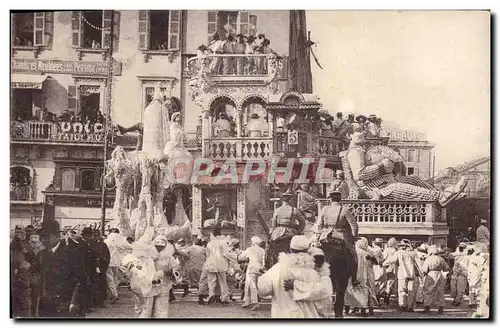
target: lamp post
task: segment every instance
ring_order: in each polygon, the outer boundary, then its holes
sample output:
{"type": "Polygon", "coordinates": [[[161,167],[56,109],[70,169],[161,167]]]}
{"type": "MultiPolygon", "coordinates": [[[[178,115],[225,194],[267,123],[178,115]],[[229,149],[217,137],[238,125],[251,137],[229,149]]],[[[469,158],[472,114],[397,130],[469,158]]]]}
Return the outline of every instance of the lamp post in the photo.
{"type": "MultiPolygon", "coordinates": [[[[109,28],[110,29],[109,36],[110,37],[108,53],[108,62],[107,91],[107,99],[105,121],[104,137],[103,164],[103,177],[106,176],[106,171],[107,167],[106,164],[108,153],[108,146],[109,130],[112,126],[111,121],[112,91],[112,87],[114,70],[113,51],[114,35],[113,31],[114,19],[114,12],[115,11],[111,10],[111,22],[109,28]]],[[[101,185],[101,235],[104,235],[105,231],[106,215],[106,196],[107,194],[104,177],[101,185]]],[[[106,27],[102,26],[103,30],[106,27]]]]}

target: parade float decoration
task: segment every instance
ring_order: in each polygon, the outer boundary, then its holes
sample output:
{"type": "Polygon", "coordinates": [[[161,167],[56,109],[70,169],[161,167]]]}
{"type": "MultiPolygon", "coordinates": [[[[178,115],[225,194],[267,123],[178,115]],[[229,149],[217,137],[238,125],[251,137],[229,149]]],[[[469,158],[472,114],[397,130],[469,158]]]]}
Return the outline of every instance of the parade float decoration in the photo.
{"type": "Polygon", "coordinates": [[[163,96],[158,87],[151,103],[146,107],[143,117],[143,136],[142,149],[130,152],[126,152],[121,146],[117,146],[112,153],[111,158],[106,163],[106,170],[105,183],[107,187],[114,185],[116,190],[116,194],[110,226],[118,228],[123,236],[132,237],[137,241],[141,239],[148,228],[152,228],[154,238],[158,235],[163,234],[175,240],[180,238],[191,239],[191,229],[190,222],[184,210],[181,197],[177,197],[176,204],[176,220],[170,225],[164,213],[163,203],[166,190],[176,188],[173,178],[175,173],[174,169],[179,160],[190,159],[191,155],[183,147],[183,130],[180,122],[181,114],[177,112],[168,117],[168,111],[162,103],[163,96]]]}

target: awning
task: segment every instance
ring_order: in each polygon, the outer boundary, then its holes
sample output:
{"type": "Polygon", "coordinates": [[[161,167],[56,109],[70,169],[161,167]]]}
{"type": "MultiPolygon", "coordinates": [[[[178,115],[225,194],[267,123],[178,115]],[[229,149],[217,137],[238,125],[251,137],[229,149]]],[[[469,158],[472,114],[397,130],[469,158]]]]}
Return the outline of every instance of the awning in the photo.
{"type": "Polygon", "coordinates": [[[39,90],[43,88],[42,87],[43,82],[47,79],[48,75],[21,74],[12,74],[11,79],[11,84],[12,88],[17,89],[35,89],[39,90]]]}

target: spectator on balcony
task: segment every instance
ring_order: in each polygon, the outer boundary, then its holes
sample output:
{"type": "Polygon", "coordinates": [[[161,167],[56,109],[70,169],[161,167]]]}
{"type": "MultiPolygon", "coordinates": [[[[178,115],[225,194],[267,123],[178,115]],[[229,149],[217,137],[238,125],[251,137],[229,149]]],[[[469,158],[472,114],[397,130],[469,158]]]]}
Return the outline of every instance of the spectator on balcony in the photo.
{"type": "MultiPolygon", "coordinates": [[[[238,34],[236,38],[236,41],[233,46],[233,53],[238,55],[242,55],[245,54],[246,46],[245,40],[243,34],[238,34]]],[[[245,64],[245,59],[243,56],[239,56],[235,58],[236,60],[236,74],[240,75],[244,74],[245,64]]]]}
{"type": "Polygon", "coordinates": [[[61,114],[61,115],[58,116],[57,119],[59,122],[65,122],[70,120],[71,116],[71,114],[68,109],[64,109],[61,114]]]}
{"type": "MultiPolygon", "coordinates": [[[[212,35],[212,40],[209,45],[208,47],[211,52],[212,53],[217,55],[218,54],[223,54],[224,49],[223,48],[223,42],[220,38],[219,34],[217,32],[212,35]]],[[[213,74],[217,75],[221,73],[220,72],[222,67],[222,58],[220,57],[215,57],[211,63],[210,66],[210,70],[213,74]]]]}
{"type": "Polygon", "coordinates": [[[236,125],[236,121],[235,123],[233,116],[229,116],[228,120],[230,124],[230,132],[231,136],[237,137],[236,125]]]}
{"type": "Polygon", "coordinates": [[[285,120],[282,114],[278,113],[277,115],[276,113],[276,128],[278,132],[281,132],[286,131],[286,127],[285,120]]]}
{"type": "Polygon", "coordinates": [[[229,35],[227,39],[223,42],[223,54],[228,55],[223,58],[223,71],[224,75],[229,75],[234,74],[234,57],[231,55],[234,54],[234,39],[233,35],[229,35]]]}
{"type": "Polygon", "coordinates": [[[370,115],[370,117],[368,119],[368,125],[367,132],[367,136],[377,138],[375,137],[379,137],[380,133],[380,127],[377,123],[378,117],[377,119],[376,115],[370,115]]]}
{"type": "Polygon", "coordinates": [[[230,137],[231,135],[230,130],[231,132],[231,126],[226,113],[220,113],[218,121],[217,119],[215,123],[214,122],[215,134],[217,138],[226,137],[230,137]]]}
{"type": "Polygon", "coordinates": [[[263,136],[265,127],[264,126],[264,122],[262,121],[257,113],[253,113],[250,118],[250,119],[246,125],[245,129],[246,129],[248,138],[249,137],[261,137],[263,136]]]}
{"type": "Polygon", "coordinates": [[[256,54],[255,53],[256,45],[254,37],[250,35],[247,39],[247,42],[245,50],[245,54],[249,55],[251,56],[247,56],[245,74],[255,74],[256,68],[256,63],[255,58],[250,55],[256,54]]]}
{"type": "Polygon", "coordinates": [[[347,126],[347,122],[343,119],[343,115],[341,112],[337,112],[336,117],[337,118],[333,121],[332,130],[333,134],[340,137],[342,133],[345,129],[347,126]]]}
{"type": "Polygon", "coordinates": [[[323,136],[330,137],[334,137],[335,135],[333,131],[333,117],[329,116],[325,116],[327,117],[321,117],[320,120],[321,121],[320,123],[321,135],[323,136]]]}
{"type": "MultiPolygon", "coordinates": [[[[259,34],[257,38],[256,40],[255,38],[255,53],[258,54],[264,54],[264,50],[265,44],[264,46],[265,35],[263,34],[259,34]]],[[[256,70],[258,74],[263,74],[264,72],[264,65],[265,61],[263,57],[256,57],[255,60],[256,70]]]]}

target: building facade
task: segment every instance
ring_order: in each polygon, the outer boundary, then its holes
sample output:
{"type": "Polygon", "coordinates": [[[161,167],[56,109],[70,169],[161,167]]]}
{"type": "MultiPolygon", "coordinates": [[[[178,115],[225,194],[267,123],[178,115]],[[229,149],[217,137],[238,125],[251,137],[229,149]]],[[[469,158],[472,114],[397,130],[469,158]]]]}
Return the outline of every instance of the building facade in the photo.
{"type": "Polygon", "coordinates": [[[415,175],[424,180],[428,180],[433,177],[434,153],[434,145],[427,140],[425,133],[406,130],[402,130],[397,128],[390,128],[385,130],[389,138],[389,146],[398,150],[405,159],[404,163],[406,170],[406,175],[415,175]]]}

